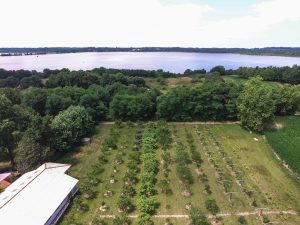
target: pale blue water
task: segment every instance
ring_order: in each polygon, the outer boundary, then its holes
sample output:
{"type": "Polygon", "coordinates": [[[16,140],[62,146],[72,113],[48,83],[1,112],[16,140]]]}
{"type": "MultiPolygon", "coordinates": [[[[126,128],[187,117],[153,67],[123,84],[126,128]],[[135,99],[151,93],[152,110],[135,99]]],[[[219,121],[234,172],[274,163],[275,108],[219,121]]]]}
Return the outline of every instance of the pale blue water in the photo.
{"type": "Polygon", "coordinates": [[[9,70],[16,70],[21,69],[41,71],[46,68],[53,69],[69,68],[71,70],[86,70],[100,67],[126,69],[141,69],[152,70],[163,69],[163,70],[177,73],[181,73],[188,69],[203,69],[210,70],[213,66],[222,65],[227,69],[235,69],[241,66],[253,67],[258,66],[262,67],[267,66],[291,66],[296,64],[300,65],[300,57],[259,56],[254,56],[234,54],[219,54],[197,53],[165,52],[151,52],[147,53],[143,52],[89,52],[87,53],[50,54],[46,55],[32,56],[22,56],[0,57],[0,67],[9,70]]]}

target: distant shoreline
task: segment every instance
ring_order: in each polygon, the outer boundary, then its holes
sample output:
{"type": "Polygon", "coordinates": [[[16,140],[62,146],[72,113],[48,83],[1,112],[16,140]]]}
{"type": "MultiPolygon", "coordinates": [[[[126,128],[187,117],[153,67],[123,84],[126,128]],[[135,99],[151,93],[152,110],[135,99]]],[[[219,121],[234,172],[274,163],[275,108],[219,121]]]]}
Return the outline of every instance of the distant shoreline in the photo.
{"type": "Polygon", "coordinates": [[[131,48],[122,48],[98,47],[100,48],[92,47],[85,47],[81,48],[73,47],[75,48],[63,47],[55,47],[51,48],[0,48],[0,56],[5,57],[17,56],[38,55],[53,54],[76,53],[103,52],[171,52],[194,53],[201,53],[224,54],[239,54],[243,55],[274,56],[300,57],[300,47],[291,48],[289,47],[279,47],[257,48],[201,48],[190,48],[168,47],[169,48],[161,47],[153,47],[131,48]]]}

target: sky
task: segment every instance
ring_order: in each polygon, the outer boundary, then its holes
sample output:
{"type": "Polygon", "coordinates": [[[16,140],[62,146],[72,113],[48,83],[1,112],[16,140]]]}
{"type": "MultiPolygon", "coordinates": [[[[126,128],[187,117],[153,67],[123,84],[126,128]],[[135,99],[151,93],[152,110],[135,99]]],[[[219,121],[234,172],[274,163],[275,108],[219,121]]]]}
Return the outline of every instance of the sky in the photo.
{"type": "Polygon", "coordinates": [[[247,48],[279,46],[300,47],[300,0],[0,0],[0,47],[87,47],[91,46],[98,47],[189,47],[243,47],[247,48]]]}

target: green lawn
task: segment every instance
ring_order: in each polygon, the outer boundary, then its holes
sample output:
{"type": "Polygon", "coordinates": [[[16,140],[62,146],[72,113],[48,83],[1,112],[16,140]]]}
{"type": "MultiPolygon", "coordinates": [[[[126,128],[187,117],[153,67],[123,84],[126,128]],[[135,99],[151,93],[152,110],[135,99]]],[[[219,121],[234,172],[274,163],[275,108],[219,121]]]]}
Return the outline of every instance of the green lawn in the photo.
{"type": "Polygon", "coordinates": [[[277,117],[276,122],[283,126],[281,128],[276,131],[268,132],[267,131],[266,136],[269,142],[272,147],[285,162],[296,172],[300,175],[300,116],[288,116],[286,117],[277,117]]]}
{"type": "MultiPolygon", "coordinates": [[[[269,145],[263,136],[247,132],[238,125],[170,125],[173,141],[171,145],[167,150],[170,154],[171,159],[169,177],[173,194],[167,195],[158,192],[157,196],[160,206],[155,215],[185,215],[190,212],[184,207],[189,203],[199,208],[205,213],[209,214],[205,206],[205,201],[211,198],[215,199],[222,213],[233,213],[249,211],[253,211],[258,207],[267,208],[271,210],[293,210],[300,211],[300,188],[299,181],[292,179],[274,156],[269,145]],[[195,182],[189,186],[192,196],[184,197],[181,193],[185,189],[178,177],[176,170],[177,162],[175,162],[176,147],[178,142],[182,142],[189,157],[192,158],[187,136],[187,131],[191,133],[196,149],[201,155],[203,162],[200,167],[201,173],[207,175],[208,181],[201,181],[195,161],[188,165],[195,182]],[[209,185],[212,192],[211,194],[205,193],[205,185],[209,185]],[[244,192],[251,189],[253,193],[250,197],[244,192]],[[244,180],[242,186],[237,183],[238,179],[244,180]],[[224,181],[231,183],[225,190],[224,181]],[[254,200],[257,205],[252,205],[254,200]],[[230,192],[234,193],[229,197],[230,192]]],[[[119,131],[119,137],[116,141],[118,148],[110,151],[107,157],[108,161],[103,167],[105,171],[98,177],[103,181],[93,189],[97,193],[94,199],[84,200],[89,207],[88,212],[80,212],[72,205],[60,223],[64,225],[77,224],[94,224],[90,221],[103,215],[120,215],[117,204],[122,189],[124,176],[132,147],[134,143],[135,132],[136,128],[127,126],[117,129],[115,125],[100,125],[98,128],[99,132],[94,136],[90,145],[84,146],[75,152],[65,157],[63,161],[74,160],[75,165],[71,167],[69,174],[78,177],[82,181],[93,165],[99,163],[98,158],[103,154],[101,150],[103,141],[109,136],[109,131],[113,126],[119,131]],[[116,155],[122,152],[123,164],[115,164],[116,155]],[[103,201],[109,207],[106,212],[102,212],[98,209],[103,201]],[[104,193],[110,189],[113,193],[113,197],[104,197],[104,193]],[[117,182],[113,184],[109,183],[112,174],[117,182]],[[118,170],[114,173],[114,168],[118,170]]],[[[300,224],[299,216],[273,215],[269,218],[281,224],[300,224]]],[[[238,215],[221,218],[220,224],[238,225],[238,215]]],[[[248,224],[256,225],[261,223],[261,218],[256,215],[246,216],[248,224]]],[[[169,218],[174,225],[182,225],[188,222],[188,218],[169,218]]],[[[153,218],[154,224],[164,224],[167,218],[153,218]]],[[[164,149],[158,148],[156,155],[157,159],[161,162],[164,149]]],[[[164,178],[162,163],[157,177],[158,182],[164,178]]],[[[136,205],[138,196],[132,197],[132,202],[136,205]]],[[[133,216],[138,215],[140,211],[136,210],[129,215],[133,216]]],[[[107,224],[112,224],[112,219],[106,218],[107,224]]],[[[139,183],[134,186],[138,190],[139,183]]],[[[132,219],[134,225],[137,219],[132,219]]],[[[155,187],[159,191],[159,185],[155,187]]]]}

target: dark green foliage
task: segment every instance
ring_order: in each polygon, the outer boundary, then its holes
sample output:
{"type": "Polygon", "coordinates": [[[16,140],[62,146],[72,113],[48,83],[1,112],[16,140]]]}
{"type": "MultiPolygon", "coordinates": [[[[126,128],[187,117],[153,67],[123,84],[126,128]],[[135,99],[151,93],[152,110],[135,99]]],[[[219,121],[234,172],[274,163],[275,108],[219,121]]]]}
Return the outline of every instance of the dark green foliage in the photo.
{"type": "Polygon", "coordinates": [[[13,163],[14,159],[13,153],[13,149],[15,144],[15,138],[13,134],[13,133],[16,129],[16,124],[13,120],[14,114],[12,102],[7,98],[3,95],[0,95],[0,156],[4,158],[8,157],[11,162],[13,163]]]}
{"type": "Polygon", "coordinates": [[[209,185],[207,183],[205,186],[205,190],[207,194],[212,194],[212,192],[209,185]]]}
{"type": "Polygon", "coordinates": [[[167,123],[164,121],[160,121],[157,123],[156,136],[157,142],[161,145],[163,149],[164,149],[168,148],[172,141],[171,131],[170,130],[167,123]]]}
{"type": "Polygon", "coordinates": [[[191,133],[186,129],[185,130],[185,131],[187,139],[190,149],[192,161],[196,163],[197,167],[201,167],[200,166],[203,162],[203,161],[200,154],[196,149],[196,147],[194,143],[194,139],[191,133]]]}
{"type": "Polygon", "coordinates": [[[295,65],[291,67],[286,66],[284,67],[273,67],[273,66],[262,68],[257,67],[253,68],[247,67],[241,67],[237,70],[233,72],[238,75],[243,78],[247,78],[259,75],[260,76],[265,80],[270,81],[276,81],[286,83],[295,84],[299,84],[300,82],[300,66],[295,65]]]}
{"type": "Polygon", "coordinates": [[[51,126],[52,131],[53,129],[54,141],[53,146],[58,150],[69,150],[75,144],[79,142],[81,138],[88,134],[91,130],[93,125],[91,118],[84,108],[79,106],[71,106],[66,110],[58,114],[53,120],[51,126]]]}
{"type": "Polygon", "coordinates": [[[242,125],[250,129],[258,132],[262,132],[265,124],[268,122],[272,122],[273,120],[275,109],[275,102],[272,97],[272,93],[270,89],[265,86],[259,77],[255,77],[250,79],[245,85],[245,87],[238,100],[238,106],[239,116],[241,120],[242,125]]]}
{"type": "Polygon", "coordinates": [[[244,216],[240,216],[238,219],[239,224],[246,225],[247,223],[247,221],[244,216]]]}
{"type": "Polygon", "coordinates": [[[263,216],[263,223],[269,223],[270,221],[270,220],[267,216],[263,216]]]}
{"type": "Polygon", "coordinates": [[[189,217],[191,220],[193,225],[208,225],[210,224],[207,219],[204,213],[201,212],[200,209],[196,208],[193,207],[191,211],[190,212],[189,217]]]}
{"type": "Polygon", "coordinates": [[[192,174],[190,170],[186,165],[180,164],[176,167],[176,171],[178,176],[181,181],[187,184],[192,184],[194,182],[192,174]]]}
{"type": "Polygon", "coordinates": [[[158,203],[157,199],[153,196],[149,197],[141,197],[138,199],[138,203],[137,203],[141,212],[142,213],[146,213],[150,215],[153,215],[156,211],[156,210],[159,206],[159,201],[158,203]]]}
{"type": "Polygon", "coordinates": [[[30,89],[26,89],[22,94],[21,99],[23,105],[30,107],[35,110],[35,111],[41,115],[44,115],[46,110],[47,93],[46,90],[37,88],[28,88],[30,89]]]}
{"type": "Polygon", "coordinates": [[[144,170],[145,172],[152,173],[156,174],[157,173],[159,169],[158,166],[159,168],[159,163],[157,159],[156,160],[156,155],[153,153],[145,153],[143,156],[144,160],[143,164],[144,170]]]}
{"type": "Polygon", "coordinates": [[[207,209],[208,210],[213,214],[215,215],[220,212],[220,210],[215,200],[213,199],[209,199],[205,201],[205,205],[207,209]]]}
{"type": "Polygon", "coordinates": [[[15,156],[14,161],[15,159],[16,166],[19,172],[23,173],[27,172],[36,168],[36,166],[42,164],[47,157],[48,154],[50,150],[49,148],[40,146],[40,144],[36,142],[32,139],[30,137],[24,136],[23,137],[18,144],[17,148],[15,150],[15,156]]]}
{"type": "Polygon", "coordinates": [[[74,103],[70,97],[61,96],[63,95],[52,93],[54,94],[49,94],[47,98],[45,107],[47,113],[53,116],[56,116],[59,112],[64,110],[66,109],[74,103]]]}
{"type": "Polygon", "coordinates": [[[21,79],[19,83],[19,87],[22,89],[25,89],[29,87],[42,87],[43,85],[41,79],[41,77],[36,75],[33,75],[29,77],[25,77],[21,79]]]}
{"type": "Polygon", "coordinates": [[[158,184],[159,187],[162,193],[167,194],[167,195],[172,193],[171,187],[170,186],[170,182],[168,180],[164,179],[165,180],[161,180],[158,184]]]}
{"type": "Polygon", "coordinates": [[[175,161],[178,163],[186,164],[190,164],[191,162],[190,157],[189,159],[189,155],[185,150],[185,149],[184,145],[180,142],[179,141],[176,149],[175,161]]]}
{"type": "Polygon", "coordinates": [[[226,71],[224,66],[216,66],[209,71],[212,73],[217,72],[218,73],[222,76],[226,74],[226,71]]]}
{"type": "Polygon", "coordinates": [[[115,95],[111,103],[110,104],[110,114],[113,119],[118,120],[125,120],[125,121],[129,120],[134,121],[148,119],[152,117],[155,111],[155,107],[156,95],[154,92],[149,92],[145,93],[136,95],[122,94],[115,95]]]}
{"type": "Polygon", "coordinates": [[[203,86],[196,88],[180,87],[172,89],[165,94],[159,97],[157,101],[157,118],[164,119],[170,121],[179,121],[202,120],[219,120],[234,119],[236,118],[235,109],[234,110],[235,104],[231,103],[235,101],[237,95],[230,95],[231,98],[229,98],[230,89],[230,85],[226,83],[220,78],[213,79],[209,75],[203,85],[203,86]]]}
{"type": "Polygon", "coordinates": [[[132,202],[130,197],[125,196],[121,196],[118,201],[117,204],[118,208],[124,212],[127,212],[128,213],[133,211],[134,210],[134,206],[132,202]]]}
{"type": "Polygon", "coordinates": [[[137,221],[137,225],[154,225],[154,222],[151,220],[151,216],[148,214],[146,213],[142,213],[138,216],[137,221]]]}
{"type": "Polygon", "coordinates": [[[155,188],[155,184],[150,180],[151,181],[142,182],[139,188],[139,195],[142,196],[148,196],[146,197],[152,196],[156,194],[157,194],[157,192],[155,188]]]}

